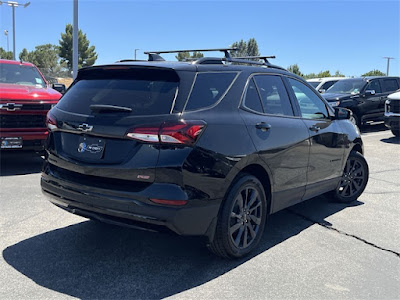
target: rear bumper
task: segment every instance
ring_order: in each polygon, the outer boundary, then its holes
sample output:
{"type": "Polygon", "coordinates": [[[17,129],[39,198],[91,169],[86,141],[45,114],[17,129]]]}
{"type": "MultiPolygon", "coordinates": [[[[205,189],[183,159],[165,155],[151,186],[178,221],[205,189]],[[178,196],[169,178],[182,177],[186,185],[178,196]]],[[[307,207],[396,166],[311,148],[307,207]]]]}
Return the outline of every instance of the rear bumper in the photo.
{"type": "Polygon", "coordinates": [[[47,168],[43,171],[41,181],[42,190],[52,203],[68,211],[85,217],[97,219],[102,221],[157,231],[161,231],[166,228],[180,235],[186,235],[207,236],[211,239],[214,232],[214,228],[219,209],[222,199],[210,200],[188,199],[187,205],[176,207],[159,205],[151,202],[148,198],[162,198],[162,193],[166,193],[164,199],[168,199],[168,194],[174,194],[174,190],[181,188],[175,185],[154,183],[138,192],[133,192],[107,189],[107,188],[90,187],[70,182],[58,177],[47,168]]]}
{"type": "Polygon", "coordinates": [[[400,130],[400,114],[396,114],[390,113],[392,114],[385,114],[384,120],[386,127],[387,127],[394,130],[400,130]]]}

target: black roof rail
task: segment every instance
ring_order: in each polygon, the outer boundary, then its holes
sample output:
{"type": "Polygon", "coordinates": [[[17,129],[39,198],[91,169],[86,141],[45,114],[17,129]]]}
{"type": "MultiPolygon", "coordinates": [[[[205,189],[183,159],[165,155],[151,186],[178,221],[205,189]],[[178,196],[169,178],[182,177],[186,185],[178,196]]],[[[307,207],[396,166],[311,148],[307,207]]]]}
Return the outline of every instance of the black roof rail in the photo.
{"type": "Polygon", "coordinates": [[[236,51],[239,49],[235,48],[216,48],[212,49],[197,49],[181,50],[177,50],[157,51],[147,51],[143,53],[149,55],[149,61],[161,61],[165,60],[159,55],[162,54],[172,53],[193,52],[204,52],[217,51],[224,52],[225,58],[231,58],[229,51],[236,51]]]}
{"type": "Polygon", "coordinates": [[[268,58],[275,58],[275,56],[250,56],[246,57],[232,57],[228,58],[226,57],[222,58],[204,57],[199,59],[194,62],[194,64],[219,64],[225,61],[226,62],[244,64],[255,65],[266,66],[270,68],[274,68],[287,71],[286,70],[286,69],[282,67],[269,63],[268,58]],[[264,62],[257,61],[251,60],[249,59],[264,59],[264,62]]]}
{"type": "Polygon", "coordinates": [[[248,56],[244,57],[235,57],[233,58],[240,59],[259,59],[264,60],[265,63],[269,63],[268,59],[274,59],[277,57],[275,56],[248,56]]]}

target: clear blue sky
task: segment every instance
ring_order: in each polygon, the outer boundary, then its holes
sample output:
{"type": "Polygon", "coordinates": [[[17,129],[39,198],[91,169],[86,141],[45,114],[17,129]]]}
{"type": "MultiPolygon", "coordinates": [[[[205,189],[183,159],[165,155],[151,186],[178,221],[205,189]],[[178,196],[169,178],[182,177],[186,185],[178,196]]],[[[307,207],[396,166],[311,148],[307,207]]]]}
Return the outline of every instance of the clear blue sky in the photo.
{"type": "MultiPolygon", "coordinates": [[[[357,76],[376,68],[386,73],[386,61],[383,56],[395,57],[390,66],[390,75],[400,75],[400,1],[323,1],[149,1],[79,0],[79,27],[85,33],[99,55],[96,64],[110,63],[123,58],[133,58],[135,48],[139,48],[138,59],[145,59],[144,50],[157,50],[226,47],[241,39],[247,40],[253,37],[257,40],[261,54],[268,55],[276,55],[275,63],[284,67],[297,63],[303,73],[317,72],[329,69],[333,74],[337,69],[348,76],[357,76]]],[[[26,8],[20,7],[16,8],[16,51],[18,55],[24,47],[32,51],[36,45],[48,43],[58,44],[60,33],[64,31],[66,23],[72,23],[72,0],[30,0],[31,4],[26,8]]],[[[7,40],[4,34],[5,29],[9,30],[10,51],[12,49],[12,9],[3,3],[0,7],[0,47],[7,48],[7,40]]],[[[29,0],[17,0],[22,4],[29,0]]]]}

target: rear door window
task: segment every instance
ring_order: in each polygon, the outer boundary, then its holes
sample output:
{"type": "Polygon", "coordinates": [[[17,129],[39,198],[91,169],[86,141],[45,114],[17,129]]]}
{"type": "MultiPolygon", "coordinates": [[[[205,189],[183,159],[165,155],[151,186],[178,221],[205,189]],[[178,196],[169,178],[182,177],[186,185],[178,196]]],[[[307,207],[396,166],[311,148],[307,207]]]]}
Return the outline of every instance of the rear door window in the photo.
{"type": "Polygon", "coordinates": [[[94,68],[81,71],[78,76],[78,80],[68,91],[62,98],[57,107],[65,111],[83,114],[93,114],[89,106],[95,104],[120,106],[131,108],[134,115],[151,115],[170,114],[178,90],[179,82],[179,78],[175,71],[168,69],[144,68],[126,68],[110,67],[108,68],[94,68]]]}
{"type": "Polygon", "coordinates": [[[263,109],[256,86],[253,79],[252,78],[249,82],[244,99],[244,106],[252,110],[257,112],[264,113],[263,109]]]}
{"type": "Polygon", "coordinates": [[[255,75],[254,78],[260,94],[263,107],[266,114],[281,115],[293,116],[294,115],[287,92],[283,82],[280,76],[266,75],[255,75]]]}
{"type": "Polygon", "coordinates": [[[383,79],[383,84],[385,93],[386,92],[391,92],[395,91],[400,88],[399,87],[398,83],[396,79],[383,79]]]}
{"type": "Polygon", "coordinates": [[[237,75],[237,72],[211,72],[209,73],[198,73],[192,90],[185,108],[185,111],[191,111],[209,107],[215,104],[220,101],[227,91],[233,82],[237,75]]]}

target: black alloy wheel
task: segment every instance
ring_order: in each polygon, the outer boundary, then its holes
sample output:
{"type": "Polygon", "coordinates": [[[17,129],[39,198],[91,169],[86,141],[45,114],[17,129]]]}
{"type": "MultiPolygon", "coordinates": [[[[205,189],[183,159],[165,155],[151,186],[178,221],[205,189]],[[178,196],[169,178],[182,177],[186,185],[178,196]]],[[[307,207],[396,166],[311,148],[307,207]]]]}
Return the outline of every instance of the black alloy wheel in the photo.
{"type": "Polygon", "coordinates": [[[210,250],[219,256],[231,258],[234,257],[241,257],[245,255],[255,248],[259,242],[264,229],[266,217],[266,196],[262,185],[256,177],[250,175],[244,174],[237,179],[228,193],[220,213],[214,239],[209,246],[210,250]]]}
{"type": "Polygon", "coordinates": [[[261,198],[256,188],[250,185],[250,186],[245,187],[240,191],[235,200],[231,209],[231,215],[229,223],[229,232],[231,240],[236,247],[240,249],[244,249],[250,245],[254,240],[260,228],[262,215],[261,206],[261,198]]]}
{"type": "Polygon", "coordinates": [[[353,201],[357,199],[361,194],[364,190],[368,182],[369,174],[368,166],[364,157],[358,152],[352,151],[349,156],[346,162],[343,173],[342,177],[338,186],[335,191],[335,197],[341,202],[348,203],[353,201]]]}

